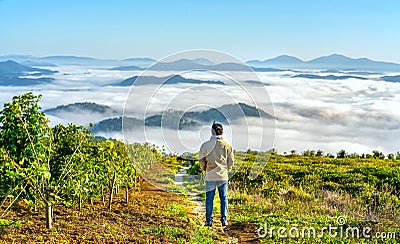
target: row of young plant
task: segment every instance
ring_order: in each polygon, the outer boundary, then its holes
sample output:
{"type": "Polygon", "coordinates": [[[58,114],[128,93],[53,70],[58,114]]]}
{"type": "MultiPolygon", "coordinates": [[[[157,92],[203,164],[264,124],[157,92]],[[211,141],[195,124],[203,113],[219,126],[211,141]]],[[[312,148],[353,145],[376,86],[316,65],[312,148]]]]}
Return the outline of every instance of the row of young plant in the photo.
{"type": "Polygon", "coordinates": [[[112,209],[113,195],[120,187],[125,187],[126,201],[128,203],[129,189],[139,189],[138,178],[141,169],[142,170],[155,160],[153,147],[147,144],[125,144],[119,141],[107,140],[95,140],[87,128],[71,124],[66,126],[61,124],[51,127],[44,113],[40,111],[39,103],[41,95],[37,96],[31,93],[14,96],[11,102],[5,104],[0,114],[0,216],[5,215],[15,203],[25,201],[33,210],[44,209],[46,213],[46,227],[52,229],[53,207],[60,203],[81,208],[83,202],[91,202],[95,199],[102,199],[104,204],[108,201],[108,209],[112,209]]]}

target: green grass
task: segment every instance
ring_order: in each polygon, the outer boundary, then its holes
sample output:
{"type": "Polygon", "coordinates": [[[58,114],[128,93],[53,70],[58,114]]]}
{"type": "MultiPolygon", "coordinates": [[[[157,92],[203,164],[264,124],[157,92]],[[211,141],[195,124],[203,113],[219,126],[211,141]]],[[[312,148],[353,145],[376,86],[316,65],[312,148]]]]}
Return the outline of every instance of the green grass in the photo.
{"type": "Polygon", "coordinates": [[[118,229],[117,228],[113,226],[108,226],[108,225],[105,227],[113,233],[117,233],[118,231],[118,229]]]}
{"type": "MultiPolygon", "coordinates": [[[[19,228],[22,224],[22,222],[20,221],[14,221],[0,218],[0,231],[2,231],[4,227],[12,227],[19,228]]],[[[26,223],[29,224],[31,223],[26,223]]]]}
{"type": "Polygon", "coordinates": [[[161,225],[155,228],[145,228],[140,231],[141,233],[146,234],[152,233],[153,234],[158,235],[162,235],[167,237],[172,240],[177,241],[177,240],[182,238],[185,231],[186,230],[181,229],[181,228],[165,225],[161,225]]]}
{"type": "Polygon", "coordinates": [[[175,185],[169,185],[166,189],[166,191],[171,192],[177,193],[187,196],[189,195],[189,193],[187,189],[181,186],[175,185]]]}
{"type": "MultiPolygon", "coordinates": [[[[255,158],[245,153],[236,153],[236,160],[238,165],[242,164],[230,182],[229,200],[230,204],[230,219],[234,222],[250,222],[262,227],[266,222],[269,227],[277,228],[282,227],[290,228],[294,225],[298,227],[313,227],[317,230],[329,225],[337,226],[337,217],[346,216],[348,225],[352,227],[370,227],[375,231],[393,231],[400,237],[400,202],[399,198],[400,190],[400,161],[377,159],[359,159],[348,158],[340,159],[324,157],[290,156],[273,155],[258,178],[252,181],[248,179],[249,170],[255,158]]],[[[310,242],[355,243],[359,241],[371,241],[362,239],[346,239],[324,236],[324,237],[305,241],[310,242]]],[[[281,239],[272,239],[264,238],[262,242],[284,241],[281,239]]],[[[263,160],[264,154],[258,154],[258,160],[263,160]]],[[[300,240],[285,240],[295,243],[300,240]]]]}
{"type": "Polygon", "coordinates": [[[174,203],[170,203],[165,206],[165,211],[168,216],[175,216],[185,221],[188,221],[188,215],[186,209],[186,207],[180,204],[174,203]]]}
{"type": "Polygon", "coordinates": [[[174,184],[174,180],[172,175],[170,176],[165,176],[160,178],[156,180],[157,183],[164,184],[174,184]]]}
{"type": "Polygon", "coordinates": [[[196,180],[192,181],[188,181],[184,182],[184,186],[188,189],[188,191],[192,192],[201,193],[205,191],[205,182],[204,182],[200,180],[196,180]]]}
{"type": "Polygon", "coordinates": [[[160,163],[162,163],[164,167],[166,167],[172,171],[176,173],[183,167],[177,160],[176,156],[171,156],[164,158],[164,160],[160,163]]]}
{"type": "Polygon", "coordinates": [[[191,240],[190,238],[190,243],[199,243],[210,244],[217,243],[220,238],[218,234],[208,227],[204,227],[199,225],[199,226],[196,227],[195,232],[194,230],[191,240]]]}
{"type": "Polygon", "coordinates": [[[220,236],[210,228],[197,225],[194,230],[187,230],[176,227],[165,225],[161,225],[154,228],[145,228],[139,231],[143,234],[154,234],[160,236],[166,236],[171,240],[177,243],[191,243],[195,244],[199,243],[206,244],[223,243],[220,236]],[[184,233],[190,231],[190,239],[188,242],[184,237],[184,233]]]}

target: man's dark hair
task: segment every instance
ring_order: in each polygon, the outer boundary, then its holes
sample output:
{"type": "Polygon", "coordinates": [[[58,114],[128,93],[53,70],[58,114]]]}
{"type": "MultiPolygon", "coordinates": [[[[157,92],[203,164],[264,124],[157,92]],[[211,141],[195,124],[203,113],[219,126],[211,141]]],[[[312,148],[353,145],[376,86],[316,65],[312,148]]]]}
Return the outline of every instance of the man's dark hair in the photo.
{"type": "Polygon", "coordinates": [[[223,126],[221,124],[217,123],[214,121],[212,127],[212,128],[215,133],[215,135],[222,135],[223,133],[223,126]]]}

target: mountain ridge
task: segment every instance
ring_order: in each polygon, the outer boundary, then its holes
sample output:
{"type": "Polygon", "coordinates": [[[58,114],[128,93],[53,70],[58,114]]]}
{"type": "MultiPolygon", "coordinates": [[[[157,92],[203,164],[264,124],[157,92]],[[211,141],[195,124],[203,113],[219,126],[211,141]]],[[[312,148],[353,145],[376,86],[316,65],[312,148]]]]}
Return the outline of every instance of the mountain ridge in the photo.
{"type": "MultiPolygon", "coordinates": [[[[202,58],[177,60],[170,62],[158,62],[154,59],[148,58],[105,59],[101,59],[89,57],[68,55],[58,55],[41,57],[37,57],[30,55],[4,55],[0,57],[0,61],[5,61],[11,59],[18,62],[24,62],[42,64],[65,65],[96,66],[113,66],[117,68],[120,66],[137,66],[143,69],[151,67],[155,70],[209,69],[214,70],[221,70],[244,71],[249,68],[245,65],[237,63],[213,63],[212,61],[202,58]]],[[[378,61],[363,57],[361,58],[351,58],[341,54],[334,53],[329,55],[317,57],[310,60],[303,60],[294,56],[287,55],[287,54],[263,60],[250,60],[245,63],[254,69],[261,68],[266,68],[266,71],[271,71],[267,68],[281,69],[285,70],[292,69],[314,69],[321,70],[325,69],[340,70],[353,70],[372,71],[395,72],[400,72],[400,64],[394,62],[378,61]]],[[[259,73],[265,70],[259,69],[259,73]]]]}
{"type": "Polygon", "coordinates": [[[351,58],[344,55],[334,53],[334,54],[319,57],[306,61],[293,56],[285,55],[278,56],[274,58],[263,60],[265,61],[256,60],[252,60],[245,62],[253,67],[258,68],[269,68],[292,69],[317,69],[321,70],[325,69],[342,70],[350,70],[381,71],[385,71],[389,72],[394,71],[400,71],[400,64],[394,63],[392,62],[376,61],[366,58],[351,58]]]}

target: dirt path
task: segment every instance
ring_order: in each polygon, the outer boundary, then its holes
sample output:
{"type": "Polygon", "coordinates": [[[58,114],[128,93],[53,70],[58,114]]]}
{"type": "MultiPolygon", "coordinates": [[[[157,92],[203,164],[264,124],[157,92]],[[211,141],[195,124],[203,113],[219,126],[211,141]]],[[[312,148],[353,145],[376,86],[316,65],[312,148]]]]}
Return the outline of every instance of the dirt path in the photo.
{"type": "Polygon", "coordinates": [[[186,167],[179,170],[175,177],[175,184],[184,188],[188,191],[189,196],[188,200],[195,205],[194,209],[194,213],[198,215],[199,218],[203,218],[205,215],[205,203],[201,198],[201,193],[199,192],[190,191],[185,185],[184,183],[187,183],[189,179],[187,172],[187,169],[190,167],[186,167]]]}
{"type": "MultiPolygon", "coordinates": [[[[232,223],[227,227],[223,227],[220,225],[216,225],[211,228],[225,238],[227,243],[259,243],[256,233],[256,228],[254,224],[246,223],[232,223]]],[[[188,191],[189,196],[188,200],[195,205],[193,212],[197,215],[196,219],[200,220],[200,223],[204,223],[205,219],[205,203],[201,196],[201,192],[197,191],[190,190],[186,185],[188,183],[193,183],[195,184],[201,181],[201,179],[195,179],[187,174],[188,167],[184,167],[176,174],[175,179],[175,184],[184,188],[188,191]]]]}

